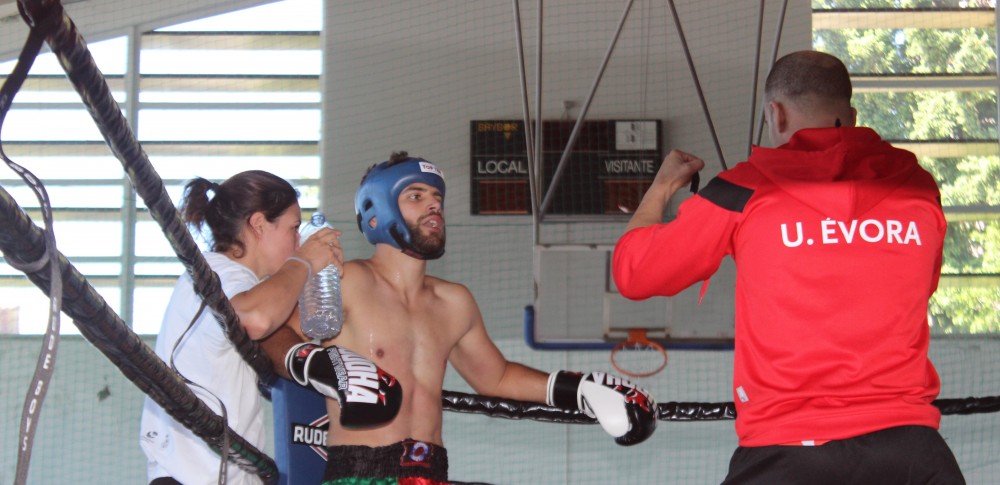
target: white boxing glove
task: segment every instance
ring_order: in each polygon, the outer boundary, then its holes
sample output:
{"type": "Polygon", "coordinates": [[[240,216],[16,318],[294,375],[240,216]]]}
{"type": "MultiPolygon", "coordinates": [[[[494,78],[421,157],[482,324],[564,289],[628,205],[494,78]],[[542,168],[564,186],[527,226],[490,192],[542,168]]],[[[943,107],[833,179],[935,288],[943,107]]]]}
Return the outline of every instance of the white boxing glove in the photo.
{"type": "Polygon", "coordinates": [[[615,438],[616,443],[623,446],[628,446],[640,443],[652,435],[656,427],[656,402],[648,392],[622,377],[600,372],[584,374],[574,372],[558,371],[550,374],[547,387],[547,404],[565,409],[577,410],[597,419],[605,431],[615,438]]]}

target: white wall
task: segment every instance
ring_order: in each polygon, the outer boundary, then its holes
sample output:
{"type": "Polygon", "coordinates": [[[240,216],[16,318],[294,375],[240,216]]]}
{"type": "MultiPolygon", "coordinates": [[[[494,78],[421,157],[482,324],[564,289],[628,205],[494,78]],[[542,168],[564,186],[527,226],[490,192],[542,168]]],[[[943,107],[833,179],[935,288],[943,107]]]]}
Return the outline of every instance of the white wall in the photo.
{"type": "MultiPolygon", "coordinates": [[[[437,162],[447,170],[449,224],[482,224],[481,219],[468,217],[469,120],[503,118],[523,119],[510,3],[504,2],[413,1],[331,2],[326,12],[324,119],[327,127],[323,141],[324,167],[333,181],[322,201],[331,207],[353,207],[353,192],[366,166],[385,159],[392,150],[403,148],[437,162]]],[[[683,147],[711,161],[706,176],[719,172],[715,151],[672,18],[664,6],[643,9],[644,1],[636,3],[589,112],[589,119],[653,117],[665,121],[666,147],[683,147]]],[[[755,51],[757,4],[690,1],[676,2],[683,29],[729,165],[746,156],[752,76],[755,51]]],[[[557,119],[563,114],[563,99],[584,102],[626,2],[596,2],[586,5],[566,0],[545,2],[543,50],[543,119],[557,119]]],[[[781,40],[782,52],[809,48],[811,40],[808,2],[799,1],[789,7],[781,40]]],[[[535,2],[521,2],[531,105],[534,110],[536,35],[535,2]]],[[[768,63],[778,7],[770,6],[764,22],[762,63],[768,63]]]]}
{"type": "MultiPolygon", "coordinates": [[[[358,234],[351,209],[356,186],[368,166],[386,159],[392,151],[403,149],[437,163],[444,170],[448,184],[446,211],[448,238],[447,256],[431,264],[430,272],[468,284],[478,298],[494,338],[521,338],[522,308],[534,300],[532,228],[529,216],[470,216],[470,120],[523,118],[512,9],[510,2],[411,1],[406,3],[333,1],[325,13],[324,134],[321,143],[325,179],[321,203],[339,226],[348,228],[344,240],[349,256],[365,256],[371,251],[358,234]]],[[[663,120],[665,152],[674,146],[701,155],[709,162],[702,179],[706,183],[721,167],[672,15],[663,2],[635,2],[588,112],[587,119],[646,118],[663,120]]],[[[729,167],[748,154],[758,2],[710,2],[676,1],[682,28],[729,167]]],[[[627,2],[544,1],[542,119],[558,119],[564,116],[564,99],[584,104],[627,2]]],[[[705,306],[697,306],[697,287],[685,293],[673,321],[681,323],[710,319],[732,322],[734,273],[728,260],[712,282],[705,306]]],[[[591,242],[613,244],[626,224],[625,218],[607,218],[582,224],[544,223],[541,240],[553,243],[591,242]]],[[[811,40],[810,4],[801,0],[789,6],[781,40],[781,52],[809,48],[811,40]]],[[[600,309],[591,309],[601,295],[587,291],[565,305],[597,316],[572,322],[540,319],[539,326],[559,326],[555,333],[601,335],[600,309]],[[569,325],[584,326],[583,330],[561,328],[569,325]]],[[[535,117],[537,22],[537,2],[520,2],[530,105],[535,117]]],[[[761,64],[768,65],[781,5],[771,1],[763,21],[761,64]]],[[[567,113],[575,121],[580,108],[567,113]]],[[[591,279],[603,285],[603,274],[591,279]]]]}

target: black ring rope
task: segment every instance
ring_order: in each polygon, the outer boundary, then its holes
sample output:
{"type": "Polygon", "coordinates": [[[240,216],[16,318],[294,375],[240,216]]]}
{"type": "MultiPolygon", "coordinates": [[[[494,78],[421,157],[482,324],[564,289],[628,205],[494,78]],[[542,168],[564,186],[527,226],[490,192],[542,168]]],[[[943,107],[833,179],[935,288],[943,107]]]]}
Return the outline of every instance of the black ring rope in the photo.
{"type": "Polygon", "coordinates": [[[57,0],[21,0],[35,19],[58,15],[62,18],[46,39],[95,122],[111,151],[120,161],[137,193],[141,196],[180,260],[193,280],[196,293],[208,302],[209,307],[240,354],[256,372],[264,384],[271,384],[275,377],[271,364],[256,342],[250,339],[239,323],[238,318],[221,289],[217,275],[210,268],[167,193],[164,185],[132,131],[86,44],[72,20],[62,10],[57,0]]]}
{"type": "MultiPolygon", "coordinates": [[[[64,283],[62,295],[64,312],[71,317],[83,336],[103,353],[132,382],[161,406],[170,415],[218,451],[226,434],[230,439],[229,458],[239,466],[259,475],[269,483],[276,483],[278,466],[272,460],[227,426],[223,419],[212,411],[128,326],[107,304],[86,279],[60,252],[56,261],[64,283]]],[[[0,228],[0,250],[11,265],[16,266],[22,261],[36,260],[44,249],[42,232],[4,189],[0,186],[0,228]]],[[[24,273],[30,280],[47,294],[51,291],[47,265],[42,270],[24,273]]]]}
{"type": "MultiPolygon", "coordinates": [[[[570,424],[596,424],[597,420],[577,411],[570,411],[542,404],[452,391],[443,391],[443,402],[445,410],[464,413],[481,414],[491,417],[511,419],[523,419],[570,424]]],[[[662,421],[703,421],[732,420],[736,418],[735,404],[731,402],[666,402],[657,404],[656,419],[662,421]]],[[[938,399],[932,402],[940,410],[942,415],[963,415],[1000,412],[1000,396],[978,397],[938,399]]]]}
{"type": "MultiPolygon", "coordinates": [[[[18,6],[34,37],[41,33],[60,62],[114,155],[120,160],[137,192],[144,200],[194,282],[195,291],[205,300],[236,349],[256,372],[261,383],[270,384],[275,377],[271,365],[257,343],[250,339],[239,324],[238,318],[223,293],[217,276],[208,265],[173,205],[162,182],[136,139],[79,32],[58,1],[44,0],[20,0],[18,6]]],[[[60,270],[67,284],[61,291],[40,273],[25,271],[27,277],[48,294],[51,286],[56,287],[58,296],[66,300],[66,314],[71,315],[84,336],[102,351],[128,377],[174,417],[218,451],[225,448],[218,443],[231,443],[226,454],[236,464],[271,483],[277,480],[277,468],[272,459],[255,448],[234,432],[180,381],[168,371],[163,363],[106,304],[80,273],[60,254],[58,258],[59,268],[49,267],[53,271],[60,270]]],[[[29,269],[25,264],[40,258],[29,256],[34,248],[46,247],[31,230],[38,230],[7,192],[2,190],[0,211],[9,222],[3,226],[10,230],[20,221],[20,239],[4,236],[3,252],[14,267],[29,269]]]]}

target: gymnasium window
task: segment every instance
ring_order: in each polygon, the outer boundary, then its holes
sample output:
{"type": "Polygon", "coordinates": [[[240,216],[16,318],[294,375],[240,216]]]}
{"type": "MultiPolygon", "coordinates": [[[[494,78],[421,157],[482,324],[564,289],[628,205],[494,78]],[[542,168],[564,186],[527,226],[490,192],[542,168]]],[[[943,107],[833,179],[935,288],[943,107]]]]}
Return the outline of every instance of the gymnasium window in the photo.
{"type": "MultiPolygon", "coordinates": [[[[246,169],[262,169],[286,178],[301,192],[300,202],[305,213],[318,206],[320,170],[318,141],[320,136],[321,0],[288,0],[152,30],[138,25],[123,36],[89,43],[90,49],[122,109],[175,204],[180,200],[184,183],[195,175],[218,181],[246,169]]],[[[135,196],[118,160],[114,158],[53,55],[39,55],[3,126],[4,150],[10,158],[35,173],[46,185],[53,208],[58,247],[116,312],[140,334],[157,333],[176,278],[184,270],[141,198],[135,196]]],[[[37,287],[0,259],[0,333],[41,334],[47,322],[48,299],[37,287]]],[[[42,220],[37,199],[14,173],[4,165],[0,183],[39,225],[42,220]]],[[[62,334],[79,334],[77,328],[63,315],[62,334]]],[[[0,80],[14,68],[14,61],[0,62],[0,80]]],[[[203,249],[206,241],[195,237],[203,249]]]]}
{"type": "Polygon", "coordinates": [[[1000,157],[998,139],[997,13],[995,0],[883,0],[813,0],[813,48],[836,55],[846,62],[855,85],[854,104],[859,113],[859,124],[872,127],[893,144],[914,152],[922,165],[934,175],[941,188],[948,229],[941,280],[930,306],[931,325],[936,333],[1000,333],[1000,185],[1000,157]]]}

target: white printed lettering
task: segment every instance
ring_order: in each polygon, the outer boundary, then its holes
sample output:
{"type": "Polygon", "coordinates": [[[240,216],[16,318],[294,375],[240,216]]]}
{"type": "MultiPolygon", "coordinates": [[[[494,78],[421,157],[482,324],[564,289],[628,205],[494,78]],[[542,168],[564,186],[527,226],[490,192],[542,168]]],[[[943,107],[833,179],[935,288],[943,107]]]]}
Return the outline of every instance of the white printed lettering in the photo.
{"type": "Polygon", "coordinates": [[[349,372],[350,379],[350,384],[353,386],[362,386],[373,389],[379,389],[378,376],[376,372],[365,372],[355,371],[353,372],[349,372]]]}
{"type": "Polygon", "coordinates": [[[908,225],[905,239],[903,243],[908,245],[911,240],[916,241],[916,245],[920,246],[922,245],[919,233],[916,226],[915,222],[910,221],[908,225]]]}
{"type": "Polygon", "coordinates": [[[527,174],[527,168],[524,160],[488,160],[477,162],[477,173],[482,174],[527,174]]]}
{"type": "Polygon", "coordinates": [[[845,226],[843,222],[838,222],[839,227],[841,228],[841,232],[844,236],[845,240],[848,244],[852,243],[857,225],[857,220],[851,220],[849,231],[845,226]]]}
{"type": "Polygon", "coordinates": [[[900,236],[902,229],[902,225],[899,221],[891,220],[887,220],[886,223],[886,238],[888,243],[893,243],[894,238],[896,243],[903,243],[900,236]]]}
{"type": "Polygon", "coordinates": [[[369,361],[365,360],[358,360],[350,359],[352,360],[345,359],[345,365],[350,375],[354,372],[370,372],[372,373],[377,371],[377,367],[369,361]]]}
{"type": "Polygon", "coordinates": [[[375,404],[378,400],[378,395],[366,387],[355,385],[352,380],[352,384],[348,387],[347,394],[347,402],[357,402],[369,404],[375,404]]]}
{"type": "Polygon", "coordinates": [[[375,403],[378,399],[377,391],[379,387],[377,366],[360,355],[345,349],[339,349],[344,365],[347,370],[347,400],[350,402],[375,403]]]}
{"type": "Polygon", "coordinates": [[[299,425],[294,425],[293,430],[292,443],[321,446],[325,446],[327,437],[327,431],[318,427],[299,425]]]}
{"type": "MultiPolygon", "coordinates": [[[[854,244],[856,235],[860,235],[860,239],[867,243],[910,244],[922,245],[918,228],[915,221],[902,221],[889,219],[884,221],[872,219],[843,221],[839,221],[828,218],[818,222],[820,242],[825,245],[839,244],[843,243],[854,244]]],[[[794,248],[802,245],[804,239],[809,245],[813,244],[813,238],[807,238],[803,226],[803,222],[795,222],[795,234],[790,238],[789,231],[789,224],[782,223],[780,226],[782,241],[785,247],[794,248]]]]}
{"type": "Polygon", "coordinates": [[[868,242],[879,242],[884,236],[884,228],[880,221],[872,220],[866,220],[861,223],[860,230],[860,234],[863,239],[868,242]],[[876,232],[872,236],[866,228],[874,227],[876,232]]]}
{"type": "Polygon", "coordinates": [[[833,237],[835,225],[835,221],[829,219],[821,221],[821,229],[823,238],[822,239],[824,244],[831,244],[839,242],[839,240],[833,237]]]}
{"type": "Polygon", "coordinates": [[[794,241],[790,241],[788,237],[787,228],[786,224],[782,224],[781,227],[782,238],[783,242],[786,247],[796,247],[801,245],[803,241],[802,222],[796,222],[797,239],[794,241]]]}
{"type": "Polygon", "coordinates": [[[652,160],[615,159],[604,160],[606,172],[617,174],[650,174],[654,173],[652,160]]]}

